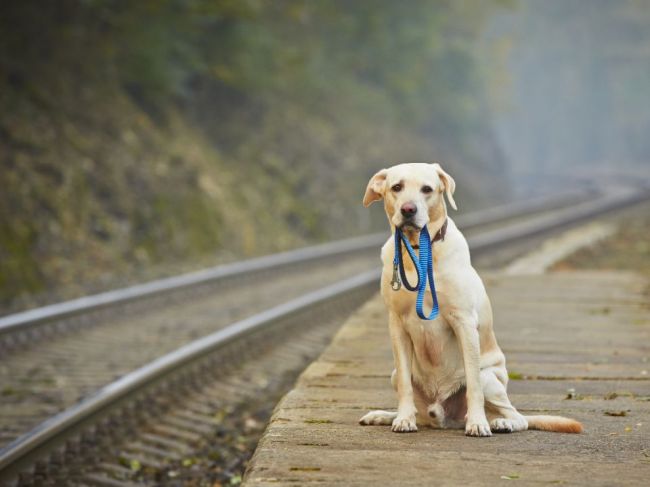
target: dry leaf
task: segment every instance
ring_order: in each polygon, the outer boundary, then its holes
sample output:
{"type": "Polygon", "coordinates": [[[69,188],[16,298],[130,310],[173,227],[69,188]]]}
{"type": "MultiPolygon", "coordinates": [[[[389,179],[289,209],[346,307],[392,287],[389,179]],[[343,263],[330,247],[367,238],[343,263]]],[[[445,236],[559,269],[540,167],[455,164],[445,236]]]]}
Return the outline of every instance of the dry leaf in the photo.
{"type": "Polygon", "coordinates": [[[629,411],[624,410],[616,411],[611,411],[609,410],[604,412],[604,414],[608,416],[618,417],[622,417],[627,416],[627,412],[629,411]]]}

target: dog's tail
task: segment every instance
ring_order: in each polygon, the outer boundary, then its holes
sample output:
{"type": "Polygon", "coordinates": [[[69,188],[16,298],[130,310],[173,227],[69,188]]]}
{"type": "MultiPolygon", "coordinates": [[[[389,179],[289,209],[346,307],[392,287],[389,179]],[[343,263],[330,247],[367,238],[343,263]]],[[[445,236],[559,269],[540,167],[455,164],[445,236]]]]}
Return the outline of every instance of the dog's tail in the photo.
{"type": "Polygon", "coordinates": [[[525,416],[528,423],[528,429],[533,430],[537,430],[567,433],[580,433],[583,431],[583,427],[581,423],[572,419],[558,416],[540,415],[534,416],[525,416]]]}

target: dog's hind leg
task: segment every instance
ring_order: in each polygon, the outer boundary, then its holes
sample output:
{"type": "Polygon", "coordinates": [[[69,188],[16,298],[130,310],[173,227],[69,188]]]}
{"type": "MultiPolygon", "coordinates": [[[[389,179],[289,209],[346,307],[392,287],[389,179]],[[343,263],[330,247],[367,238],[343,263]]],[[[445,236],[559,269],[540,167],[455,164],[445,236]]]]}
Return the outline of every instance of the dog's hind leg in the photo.
{"type": "MultiPolygon", "coordinates": [[[[392,425],[393,420],[397,417],[398,413],[380,410],[375,410],[368,413],[359,420],[359,423],[363,425],[392,425]]],[[[415,384],[413,384],[413,391],[414,401],[419,418],[421,422],[426,424],[431,423],[427,408],[428,404],[420,388],[415,384]]],[[[397,371],[393,370],[391,377],[391,384],[394,389],[397,390],[397,380],[396,375],[397,371]]]]}
{"type": "Polygon", "coordinates": [[[397,416],[397,412],[392,412],[380,410],[374,410],[376,411],[371,411],[362,417],[358,422],[362,425],[392,425],[393,421],[397,416]]]}
{"type": "Polygon", "coordinates": [[[481,381],[483,388],[486,406],[486,411],[490,425],[492,431],[496,433],[509,433],[519,431],[524,431],[528,429],[528,423],[525,417],[519,413],[511,403],[507,395],[506,387],[498,378],[493,370],[488,369],[481,371],[481,381]]]}
{"type": "MultiPolygon", "coordinates": [[[[364,415],[358,422],[362,425],[392,425],[393,420],[397,417],[397,412],[392,412],[380,410],[374,410],[376,411],[371,411],[364,415]]],[[[394,389],[397,390],[396,385],[396,370],[393,370],[391,376],[391,384],[394,389]]]]}

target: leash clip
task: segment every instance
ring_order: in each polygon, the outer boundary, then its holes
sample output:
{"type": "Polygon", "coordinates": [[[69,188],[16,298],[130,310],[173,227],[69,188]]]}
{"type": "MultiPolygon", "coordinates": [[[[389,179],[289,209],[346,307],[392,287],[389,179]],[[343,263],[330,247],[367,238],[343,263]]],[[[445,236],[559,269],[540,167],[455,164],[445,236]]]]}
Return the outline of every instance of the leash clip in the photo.
{"type": "Polygon", "coordinates": [[[394,262],[393,267],[393,274],[392,279],[390,283],[393,290],[393,291],[397,291],[401,289],[401,282],[399,278],[398,271],[398,264],[394,262]]]}

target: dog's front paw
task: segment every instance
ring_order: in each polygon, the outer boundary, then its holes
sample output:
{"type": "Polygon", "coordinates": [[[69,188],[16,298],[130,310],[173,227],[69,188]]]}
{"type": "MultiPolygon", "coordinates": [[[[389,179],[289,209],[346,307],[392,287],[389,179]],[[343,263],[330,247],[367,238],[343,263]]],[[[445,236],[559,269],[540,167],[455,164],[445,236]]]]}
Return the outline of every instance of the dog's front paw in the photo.
{"type": "Polygon", "coordinates": [[[466,422],[465,433],[467,436],[480,437],[487,437],[492,436],[490,426],[486,418],[483,418],[474,420],[470,419],[466,422]]]}
{"type": "Polygon", "coordinates": [[[392,432],[417,432],[416,420],[415,415],[403,416],[397,416],[392,423],[392,432]]]}

